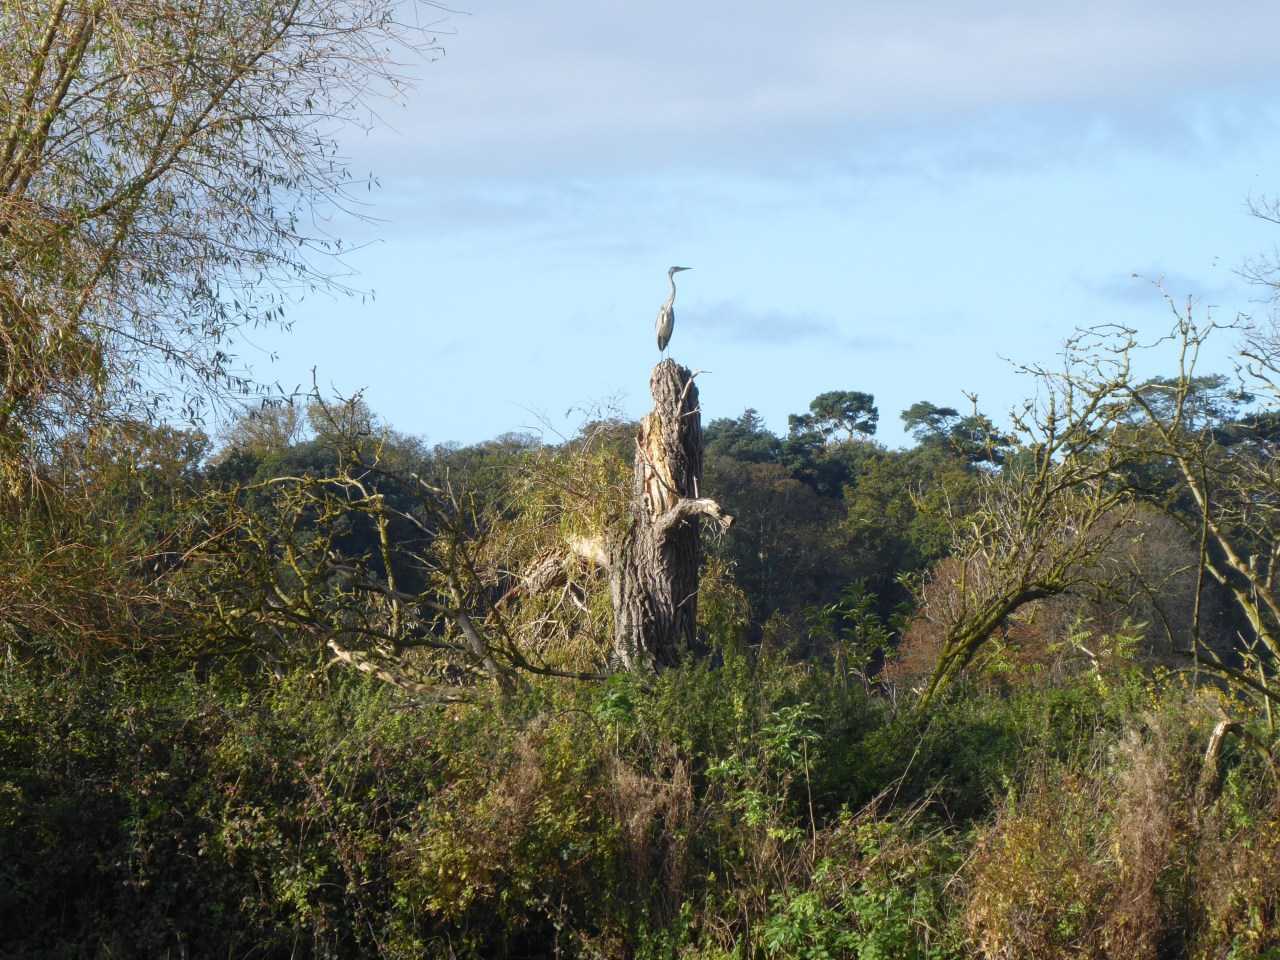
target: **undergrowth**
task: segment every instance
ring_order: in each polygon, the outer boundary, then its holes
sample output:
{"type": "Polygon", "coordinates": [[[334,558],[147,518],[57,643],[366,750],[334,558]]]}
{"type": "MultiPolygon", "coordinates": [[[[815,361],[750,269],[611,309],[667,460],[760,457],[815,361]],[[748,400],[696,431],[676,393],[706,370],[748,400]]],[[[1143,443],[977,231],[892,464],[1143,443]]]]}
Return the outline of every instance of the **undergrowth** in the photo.
{"type": "Polygon", "coordinates": [[[1137,673],[958,689],[926,719],[813,666],[733,655],[718,664],[689,664],[648,682],[621,676],[602,684],[535,683],[511,698],[443,708],[414,705],[378,683],[341,673],[298,673],[247,687],[243,676],[175,676],[133,659],[90,674],[53,674],[11,661],[0,672],[0,949],[14,957],[453,957],[834,958],[1275,957],[1280,949],[1280,801],[1273,774],[1259,757],[1232,740],[1222,759],[1221,784],[1208,796],[1199,787],[1207,732],[1230,703],[1137,673]]]}

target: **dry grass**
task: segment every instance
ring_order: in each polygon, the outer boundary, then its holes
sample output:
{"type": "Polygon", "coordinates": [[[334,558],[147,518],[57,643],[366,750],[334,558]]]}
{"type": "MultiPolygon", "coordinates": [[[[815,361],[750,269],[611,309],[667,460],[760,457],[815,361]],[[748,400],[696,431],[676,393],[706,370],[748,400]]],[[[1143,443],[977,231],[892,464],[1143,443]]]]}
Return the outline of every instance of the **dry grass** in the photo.
{"type": "Polygon", "coordinates": [[[615,756],[609,760],[607,771],[607,805],[620,828],[631,879],[636,890],[654,890],[658,900],[654,905],[662,922],[668,922],[678,911],[686,893],[689,845],[693,825],[695,797],[687,763],[672,749],[665,749],[661,767],[665,776],[646,775],[615,756]]]}

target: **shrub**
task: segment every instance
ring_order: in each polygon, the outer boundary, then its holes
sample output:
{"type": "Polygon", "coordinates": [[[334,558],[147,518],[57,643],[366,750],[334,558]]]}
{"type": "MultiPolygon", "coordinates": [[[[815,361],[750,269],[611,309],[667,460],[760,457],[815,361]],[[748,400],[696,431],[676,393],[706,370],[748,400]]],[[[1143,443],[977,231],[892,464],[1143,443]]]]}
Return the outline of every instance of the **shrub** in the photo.
{"type": "Polygon", "coordinates": [[[994,823],[979,835],[969,872],[965,923],[970,936],[986,956],[1006,958],[1153,958],[1185,954],[1188,940],[1189,870],[1196,853],[1195,812],[1192,807],[1205,725],[1199,707],[1171,692],[1158,712],[1132,716],[1121,733],[1100,730],[1090,757],[1045,762],[1012,791],[994,823]]]}

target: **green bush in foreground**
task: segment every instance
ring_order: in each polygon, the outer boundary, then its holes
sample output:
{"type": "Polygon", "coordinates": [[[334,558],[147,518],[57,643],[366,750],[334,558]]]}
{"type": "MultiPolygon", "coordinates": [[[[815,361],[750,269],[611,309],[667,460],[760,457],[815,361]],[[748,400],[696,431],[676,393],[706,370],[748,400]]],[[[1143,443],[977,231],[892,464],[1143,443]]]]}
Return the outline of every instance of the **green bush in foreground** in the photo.
{"type": "Polygon", "coordinates": [[[721,665],[691,664],[647,683],[622,676],[602,685],[538,684],[511,699],[447,708],[414,706],[372,680],[300,673],[246,687],[243,676],[194,678],[126,661],[91,675],[53,675],[10,662],[0,675],[0,954],[21,957],[369,957],[641,957],[925,959],[951,957],[1268,957],[1276,952],[1280,803],[1266,764],[1232,740],[1223,756],[1221,793],[1194,806],[1204,742],[1220,705],[1134,677],[1082,677],[1052,688],[1030,683],[1001,692],[971,686],[941,704],[925,726],[815,668],[734,656],[721,665]]]}

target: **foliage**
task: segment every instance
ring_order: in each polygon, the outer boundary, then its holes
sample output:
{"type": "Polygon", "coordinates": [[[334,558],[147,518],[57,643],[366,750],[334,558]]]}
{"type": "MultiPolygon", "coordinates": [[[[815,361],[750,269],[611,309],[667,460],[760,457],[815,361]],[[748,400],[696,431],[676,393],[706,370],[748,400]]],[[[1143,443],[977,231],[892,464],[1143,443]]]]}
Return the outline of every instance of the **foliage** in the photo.
{"type": "Polygon", "coordinates": [[[713,420],[704,427],[704,449],[707,460],[726,459],[747,463],[752,462],[772,462],[778,459],[782,446],[781,440],[769,431],[756,410],[748,408],[737,420],[726,418],[713,420]]]}
{"type": "Polygon", "coordinates": [[[941,829],[922,830],[916,822],[924,808],[916,807],[895,818],[878,817],[872,807],[855,816],[845,812],[831,829],[828,852],[816,867],[809,889],[789,895],[781,892],[773,898],[774,911],[765,922],[762,943],[765,956],[822,960],[845,957],[861,960],[923,960],[964,956],[963,944],[953,931],[934,928],[945,914],[945,887],[961,864],[954,837],[941,829]]]}
{"type": "Polygon", "coordinates": [[[178,529],[187,501],[200,484],[199,464],[207,442],[201,434],[137,422],[118,424],[106,442],[76,434],[63,438],[48,472],[54,481],[41,487],[41,496],[14,510],[0,510],[0,593],[5,597],[0,642],[65,663],[121,651],[169,648],[181,644],[189,626],[190,598],[173,593],[168,580],[179,543],[178,529]]]}
{"type": "Polygon", "coordinates": [[[1041,685],[1031,677],[1015,692],[969,686],[935,703],[932,723],[919,735],[912,716],[830,672],[729,651],[721,664],[691,663],[650,680],[620,675],[599,686],[540,679],[506,700],[424,709],[386,685],[353,673],[298,670],[252,682],[237,670],[185,675],[157,658],[53,675],[10,657],[0,679],[0,922],[7,956],[75,955],[91,943],[122,957],[180,952],[241,956],[616,956],[633,947],[639,956],[896,958],[1022,956],[1264,956],[1274,945],[1276,784],[1260,754],[1228,744],[1220,790],[1197,790],[1206,730],[1231,703],[1120,672],[1100,686],[1091,669],[1041,685]]]}
{"type": "Polygon", "coordinates": [[[872,436],[876,431],[879,415],[872,395],[861,391],[828,391],[818,396],[811,402],[809,413],[801,415],[794,415],[789,418],[789,431],[794,436],[812,432],[827,440],[839,432],[843,432],[845,440],[853,440],[855,435],[872,436]]]}
{"type": "Polygon", "coordinates": [[[330,283],[335,270],[321,259],[339,248],[302,224],[308,212],[344,202],[353,178],[336,150],[335,133],[376,96],[402,88],[391,51],[431,47],[430,35],[395,22],[393,3],[255,2],[173,3],[154,0],[58,0],[52,3],[15,0],[0,11],[0,355],[0,478],[12,490],[62,432],[101,423],[102,413],[127,409],[136,414],[167,404],[170,391],[185,393],[188,413],[211,390],[247,391],[250,385],[227,350],[230,333],[246,324],[279,323],[298,294],[330,283]]]}
{"type": "Polygon", "coordinates": [[[1126,522],[1126,494],[1110,482],[1115,460],[1091,455],[1092,409],[1096,408],[1098,397],[1074,398],[1064,397],[1065,417],[1051,405],[1045,419],[1045,431],[997,476],[983,483],[977,508],[969,515],[952,520],[956,531],[953,559],[937,567],[921,592],[927,595],[926,615],[937,619],[943,635],[937,664],[920,705],[922,710],[951,682],[1010,615],[1029,602],[1062,593],[1084,582],[1126,522]]]}
{"type": "Polygon", "coordinates": [[[989,418],[975,409],[970,415],[962,416],[955,408],[938,406],[928,401],[919,401],[900,414],[906,430],[922,445],[940,447],[954,451],[970,462],[985,462],[998,465],[1003,463],[1008,451],[1018,441],[1015,435],[999,430],[989,418]]]}
{"type": "MultiPolygon", "coordinates": [[[[951,540],[947,513],[962,517],[972,508],[981,476],[976,460],[954,445],[923,442],[909,450],[888,450],[870,441],[864,431],[832,426],[827,435],[803,425],[812,414],[791,418],[801,428],[784,439],[769,432],[755,411],[749,410],[736,420],[714,420],[706,429],[706,487],[736,519],[735,526],[716,548],[753,601],[753,621],[762,626],[775,612],[789,617],[835,603],[849,584],[860,581],[877,597],[878,613],[887,620],[911,594],[900,585],[899,576],[919,573],[946,554],[951,540]]],[[[815,399],[813,406],[830,413],[838,400],[874,410],[874,398],[856,391],[838,391],[815,399]]]]}

